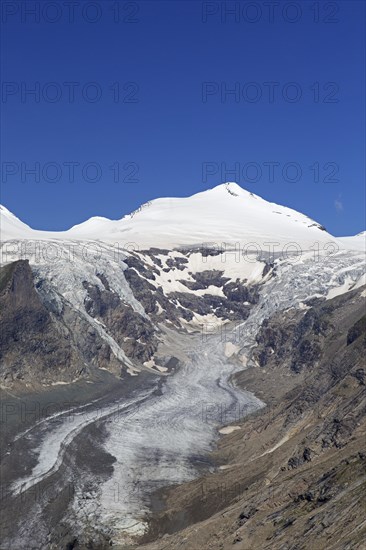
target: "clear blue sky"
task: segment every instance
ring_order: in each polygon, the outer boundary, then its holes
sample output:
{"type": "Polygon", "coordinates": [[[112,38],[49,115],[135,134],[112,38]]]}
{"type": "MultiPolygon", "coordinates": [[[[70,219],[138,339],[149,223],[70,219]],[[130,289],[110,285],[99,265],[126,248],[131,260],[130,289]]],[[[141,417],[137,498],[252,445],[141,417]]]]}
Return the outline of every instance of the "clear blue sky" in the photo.
{"type": "Polygon", "coordinates": [[[62,1],[2,2],[2,187],[1,202],[25,222],[36,228],[63,230],[96,214],[117,219],[147,200],[162,196],[187,196],[230,179],[269,200],[300,210],[322,223],[335,235],[354,234],[365,229],[364,199],[365,195],[365,5],[364,1],[330,2],[303,1],[271,3],[249,2],[153,1],[130,2],[102,0],[92,2],[80,0],[73,9],[62,1]],[[41,11],[35,15],[29,12],[38,5],[41,11]],[[229,173],[234,167],[239,174],[229,173]],[[35,167],[35,174],[26,171],[35,167]]]}

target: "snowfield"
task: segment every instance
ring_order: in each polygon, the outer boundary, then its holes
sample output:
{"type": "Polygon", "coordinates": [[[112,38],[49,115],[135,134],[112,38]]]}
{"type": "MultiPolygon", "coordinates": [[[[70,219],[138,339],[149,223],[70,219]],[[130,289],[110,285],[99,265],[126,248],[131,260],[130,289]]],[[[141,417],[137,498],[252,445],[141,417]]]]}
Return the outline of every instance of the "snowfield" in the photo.
{"type": "Polygon", "coordinates": [[[5,208],[1,207],[1,226],[2,240],[36,239],[98,241],[117,243],[123,246],[133,246],[142,249],[154,248],[170,249],[207,243],[220,246],[224,243],[247,245],[252,242],[264,247],[266,242],[275,242],[282,246],[294,241],[306,250],[316,242],[325,243],[335,240],[341,248],[365,249],[365,236],[347,237],[343,239],[337,239],[325,231],[320,224],[295,210],[269,202],[256,195],[245,190],[235,183],[229,182],[186,198],[159,198],[142,205],[138,210],[118,220],[111,220],[101,217],[94,217],[65,231],[59,232],[50,232],[34,230],[22,222],[5,208]]]}

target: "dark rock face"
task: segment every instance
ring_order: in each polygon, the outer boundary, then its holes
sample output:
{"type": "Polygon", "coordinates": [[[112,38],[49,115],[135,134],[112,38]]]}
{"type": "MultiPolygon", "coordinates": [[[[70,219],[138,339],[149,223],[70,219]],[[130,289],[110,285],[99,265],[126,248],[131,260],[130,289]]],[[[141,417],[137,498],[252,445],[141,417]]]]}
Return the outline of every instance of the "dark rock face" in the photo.
{"type": "Polygon", "coordinates": [[[157,301],[153,294],[155,291],[155,287],[142,277],[134,269],[130,269],[130,268],[124,271],[124,275],[132,290],[134,295],[138,301],[142,304],[146,313],[151,314],[157,313],[158,310],[157,305],[157,301]]]}
{"type": "MultiPolygon", "coordinates": [[[[21,260],[2,267],[0,272],[0,376],[7,384],[19,380],[35,383],[51,383],[59,380],[70,381],[87,373],[88,367],[103,366],[110,361],[116,369],[119,362],[110,357],[110,349],[85,319],[70,308],[66,302],[55,303],[43,292],[36,291],[33,274],[27,260],[21,260]]],[[[43,284],[41,280],[37,285],[39,289],[43,289],[43,284]]]]}
{"type": "Polygon", "coordinates": [[[255,515],[255,514],[258,510],[254,506],[250,506],[246,508],[240,513],[238,520],[239,518],[239,524],[240,526],[247,522],[251,517],[255,515]]]}
{"type": "Polygon", "coordinates": [[[84,281],[84,286],[89,294],[85,300],[85,307],[88,314],[104,323],[107,328],[121,348],[125,351],[129,358],[136,359],[142,363],[149,360],[157,348],[158,339],[155,335],[155,330],[151,322],[138,313],[134,311],[130,305],[122,303],[118,295],[109,290],[102,290],[96,286],[84,281]]]}
{"type": "Polygon", "coordinates": [[[306,447],[305,447],[302,453],[298,455],[291,457],[288,461],[288,469],[295,469],[307,462],[311,462],[313,452],[310,448],[306,447]]]}
{"type": "Polygon", "coordinates": [[[299,312],[292,314],[288,312],[289,322],[284,326],[274,320],[270,322],[267,320],[264,321],[256,339],[259,346],[255,353],[256,360],[262,367],[266,366],[270,359],[275,360],[277,365],[286,358],[286,362],[291,357],[291,368],[294,372],[298,373],[309,366],[315,365],[320,359],[322,355],[322,344],[330,329],[330,325],[327,319],[327,306],[319,310],[310,309],[302,316],[297,323],[295,319],[299,317],[299,312]]]}
{"type": "Polygon", "coordinates": [[[206,315],[213,313],[219,318],[232,321],[244,319],[248,317],[250,310],[250,306],[241,302],[236,299],[224,298],[214,295],[207,294],[199,296],[189,293],[175,292],[170,294],[170,296],[173,300],[177,300],[185,309],[188,315],[192,318],[192,311],[200,315],[206,315]]]}
{"type": "Polygon", "coordinates": [[[218,248],[214,247],[214,248],[207,246],[208,247],[203,247],[199,249],[203,257],[213,256],[217,256],[224,253],[224,249],[222,248],[218,248]]]}
{"type": "MultiPolygon", "coordinates": [[[[189,262],[187,258],[178,257],[174,257],[176,258],[169,258],[166,260],[166,264],[169,268],[170,269],[177,269],[181,271],[184,270],[184,265],[189,262]]],[[[156,258],[157,262],[160,258],[156,258]]]]}
{"type": "Polygon", "coordinates": [[[247,302],[254,304],[258,302],[259,296],[258,289],[254,286],[247,286],[243,283],[242,283],[237,278],[237,281],[228,283],[224,286],[223,291],[225,295],[230,302],[234,302],[238,303],[247,302]]]}
{"type": "Polygon", "coordinates": [[[321,351],[321,347],[318,343],[308,339],[304,338],[305,339],[300,339],[299,343],[298,352],[291,366],[294,372],[299,372],[308,365],[312,365],[317,362],[320,358],[322,353],[321,351]]]}
{"type": "Polygon", "coordinates": [[[107,291],[111,291],[109,283],[106,277],[103,273],[97,273],[98,278],[99,278],[107,291]]]}
{"type": "Polygon", "coordinates": [[[144,308],[145,312],[150,316],[153,321],[160,322],[169,321],[179,327],[179,318],[191,320],[193,316],[192,312],[188,312],[182,307],[178,306],[173,300],[168,298],[164,293],[161,287],[156,288],[133,269],[128,269],[124,271],[125,277],[135,297],[141,304],[144,308]],[[159,305],[161,309],[161,313],[159,313],[159,305]]]}
{"type": "Polygon", "coordinates": [[[137,257],[133,256],[130,256],[123,261],[127,264],[131,271],[133,267],[136,270],[140,272],[142,276],[148,279],[155,280],[156,278],[154,274],[154,272],[158,274],[159,274],[159,270],[155,267],[153,266],[149,266],[149,270],[137,257]]]}
{"type": "Polygon", "coordinates": [[[355,323],[349,330],[347,336],[347,345],[348,345],[352,344],[355,340],[361,336],[365,339],[366,339],[366,315],[365,315],[355,323]]]}
{"type": "MultiPolygon", "coordinates": [[[[194,280],[179,279],[180,283],[187,287],[192,292],[173,291],[166,294],[160,286],[156,287],[149,281],[156,280],[155,274],[160,273],[154,266],[146,265],[142,257],[135,256],[124,261],[129,267],[124,271],[124,275],[134,295],[154,322],[164,322],[168,321],[178,328],[182,328],[182,320],[189,322],[193,319],[194,314],[205,315],[213,314],[219,319],[235,321],[244,320],[248,317],[251,305],[257,303],[259,296],[257,287],[240,280],[232,281],[228,278],[223,276],[223,270],[204,270],[189,274],[194,280]],[[208,293],[201,295],[195,293],[195,291],[206,290],[211,286],[222,288],[224,297],[208,293]]],[[[170,256],[165,259],[165,264],[169,267],[163,267],[162,271],[169,273],[177,270],[180,272],[184,270],[190,254],[197,253],[197,250],[187,250],[183,252],[188,256],[170,256]]],[[[147,254],[150,260],[162,267],[162,262],[156,255],[168,254],[166,251],[150,249],[147,254]]],[[[217,250],[206,249],[207,254],[217,255],[217,250]]]]}
{"type": "Polygon", "coordinates": [[[189,281],[181,280],[180,282],[192,290],[206,289],[210,286],[223,287],[230,279],[222,276],[224,271],[214,270],[209,271],[207,270],[205,271],[199,272],[191,275],[196,281],[189,281]]]}
{"type": "MultiPolygon", "coordinates": [[[[275,370],[290,371],[296,376],[302,373],[307,383],[300,384],[300,388],[292,390],[287,394],[292,404],[287,408],[285,425],[289,426],[311,410],[325,408],[324,395],[330,395],[333,387],[340,386],[334,397],[329,397],[329,406],[332,413],[326,415],[320,428],[314,436],[315,447],[320,453],[323,449],[344,447],[349,441],[363,417],[364,410],[361,404],[365,397],[361,390],[365,383],[364,358],[366,342],[362,336],[365,330],[364,316],[354,321],[357,311],[362,308],[362,303],[352,296],[358,296],[356,292],[343,295],[327,302],[321,301],[305,312],[288,310],[280,316],[265,321],[257,336],[258,347],[253,350],[252,356],[261,366],[275,370]],[[352,395],[352,403],[347,404],[347,400],[352,395]],[[350,329],[349,324],[348,316],[352,320],[350,329]],[[340,401],[338,395],[343,396],[340,401]]],[[[308,446],[291,458],[288,463],[289,468],[296,468],[313,457],[312,447],[308,446]]]]}
{"type": "Polygon", "coordinates": [[[269,273],[272,271],[274,274],[274,263],[272,262],[267,262],[263,269],[262,276],[264,277],[269,273]]]}
{"type": "Polygon", "coordinates": [[[112,310],[117,308],[120,302],[119,297],[111,291],[107,290],[100,290],[96,285],[92,285],[85,281],[83,283],[84,288],[87,290],[88,294],[87,298],[85,300],[85,308],[88,314],[95,317],[103,318],[109,310],[112,310]]]}
{"type": "MultiPolygon", "coordinates": [[[[21,379],[36,376],[51,378],[57,376],[57,372],[67,370],[74,358],[69,336],[66,331],[58,330],[52,320],[50,314],[42,303],[34,287],[32,272],[27,261],[18,261],[1,268],[0,319],[0,341],[1,375],[4,380],[21,379]]],[[[74,369],[74,375],[79,368],[74,369]]]]}
{"type": "Polygon", "coordinates": [[[366,373],[364,369],[362,368],[358,368],[353,374],[353,375],[360,385],[365,386],[366,384],[366,373]]]}
{"type": "Polygon", "coordinates": [[[42,371],[57,369],[70,362],[70,346],[66,338],[60,338],[61,334],[56,334],[52,329],[52,321],[48,312],[41,302],[34,288],[32,272],[27,261],[19,261],[1,268],[0,321],[1,372],[4,379],[21,379],[28,374],[30,370],[37,368],[42,371]]]}

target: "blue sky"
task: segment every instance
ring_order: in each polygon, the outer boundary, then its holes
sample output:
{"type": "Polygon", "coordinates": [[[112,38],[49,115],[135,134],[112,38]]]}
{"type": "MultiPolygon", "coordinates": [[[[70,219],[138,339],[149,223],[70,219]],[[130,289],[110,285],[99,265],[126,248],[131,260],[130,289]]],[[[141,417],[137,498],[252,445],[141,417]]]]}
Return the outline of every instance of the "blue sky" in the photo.
{"type": "Polygon", "coordinates": [[[96,214],[117,219],[146,201],[161,196],[186,196],[229,180],[272,201],[295,208],[322,223],[335,235],[355,234],[365,228],[365,73],[365,3],[361,1],[335,2],[260,2],[143,1],[139,2],[79,1],[72,11],[64,2],[31,1],[2,3],[2,185],[1,202],[25,222],[38,229],[63,230],[96,214]]]}

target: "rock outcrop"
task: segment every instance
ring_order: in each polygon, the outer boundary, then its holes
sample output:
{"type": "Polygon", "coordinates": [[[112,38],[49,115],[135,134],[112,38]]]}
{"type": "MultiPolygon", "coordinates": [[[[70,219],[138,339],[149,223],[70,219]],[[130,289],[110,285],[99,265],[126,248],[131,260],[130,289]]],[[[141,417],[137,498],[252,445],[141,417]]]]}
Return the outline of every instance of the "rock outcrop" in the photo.
{"type": "Polygon", "coordinates": [[[20,260],[2,267],[0,272],[0,375],[5,386],[23,381],[30,385],[53,384],[62,381],[69,382],[87,374],[91,368],[104,365],[111,362],[116,370],[122,368],[113,357],[108,346],[82,315],[77,313],[60,295],[57,302],[49,297],[40,280],[36,285],[32,270],[27,260],[20,260]]]}

